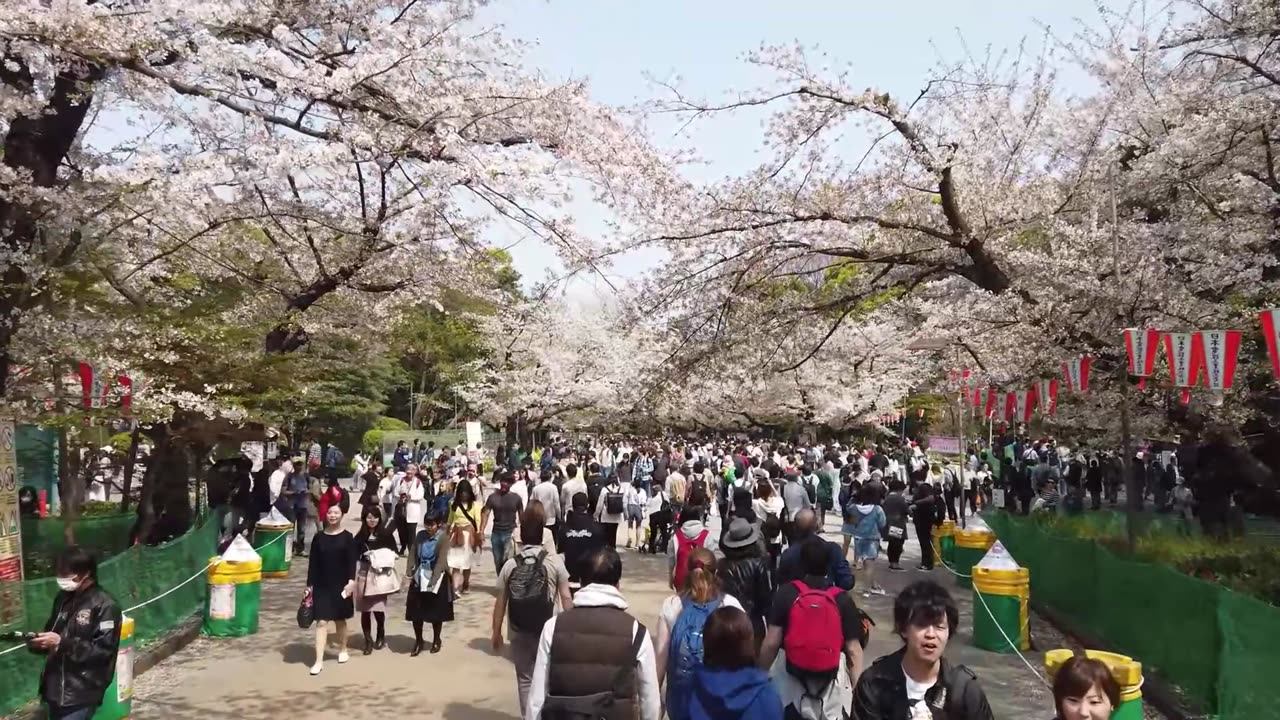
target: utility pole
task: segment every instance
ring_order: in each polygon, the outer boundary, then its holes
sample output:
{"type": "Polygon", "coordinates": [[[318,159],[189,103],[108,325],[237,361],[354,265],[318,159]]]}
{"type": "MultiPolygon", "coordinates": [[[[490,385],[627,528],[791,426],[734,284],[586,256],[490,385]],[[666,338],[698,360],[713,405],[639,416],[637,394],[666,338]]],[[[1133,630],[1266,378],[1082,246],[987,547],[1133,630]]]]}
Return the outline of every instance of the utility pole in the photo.
{"type": "MultiPolygon", "coordinates": [[[[1132,554],[1136,549],[1137,517],[1142,499],[1131,470],[1132,448],[1128,390],[1129,380],[1127,367],[1121,362],[1119,375],[1120,381],[1120,398],[1121,460],[1120,464],[1126,489],[1126,531],[1128,551],[1132,554]]],[[[1113,277],[1118,297],[1122,288],[1119,267],[1119,238],[1118,215],[1113,162],[1108,162],[1107,174],[1110,193],[1110,202],[1113,249],[1112,265],[1113,277]]],[[[1132,324],[1132,317],[1125,317],[1126,325],[1132,324]]]]}
{"type": "MultiPolygon", "coordinates": [[[[967,459],[965,418],[962,410],[964,405],[959,394],[964,392],[963,380],[958,378],[960,385],[956,397],[955,412],[957,435],[959,447],[959,479],[961,495],[958,510],[961,529],[966,528],[966,514],[965,510],[968,499],[968,493],[965,487],[965,467],[967,459]]],[[[957,339],[955,349],[957,373],[959,372],[960,362],[960,348],[961,340],[957,339]]]]}

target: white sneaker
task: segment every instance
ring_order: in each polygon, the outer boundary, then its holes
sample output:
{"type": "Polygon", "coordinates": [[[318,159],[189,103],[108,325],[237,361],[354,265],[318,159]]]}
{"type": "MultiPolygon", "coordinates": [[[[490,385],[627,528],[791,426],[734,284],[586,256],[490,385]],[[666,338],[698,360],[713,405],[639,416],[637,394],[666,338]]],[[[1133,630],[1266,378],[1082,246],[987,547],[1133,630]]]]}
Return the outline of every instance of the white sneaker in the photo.
{"type": "Polygon", "coordinates": [[[347,651],[343,651],[338,654],[337,661],[340,665],[346,663],[349,659],[349,655],[347,651]]]}
{"type": "Polygon", "coordinates": [[[315,676],[321,673],[323,666],[322,662],[318,662],[310,668],[310,675],[315,676]]]}

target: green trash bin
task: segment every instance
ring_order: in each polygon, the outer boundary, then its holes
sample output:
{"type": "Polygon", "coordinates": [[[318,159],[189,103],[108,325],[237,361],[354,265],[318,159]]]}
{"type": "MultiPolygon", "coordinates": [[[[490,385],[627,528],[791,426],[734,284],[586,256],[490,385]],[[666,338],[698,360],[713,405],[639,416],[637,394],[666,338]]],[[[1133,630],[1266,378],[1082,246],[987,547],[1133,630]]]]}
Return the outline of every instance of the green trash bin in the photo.
{"type": "Polygon", "coordinates": [[[956,529],[954,521],[944,520],[941,525],[934,530],[934,538],[936,542],[935,550],[941,562],[949,566],[954,566],[955,535],[956,529]]]}
{"type": "MultiPolygon", "coordinates": [[[[1141,687],[1143,683],[1142,664],[1127,656],[1108,652],[1085,649],[1085,656],[1103,662],[1108,668],[1121,689],[1121,704],[1112,711],[1111,720],[1143,720],[1144,716],[1141,687]]],[[[1045,655],[1045,667],[1051,681],[1067,660],[1074,656],[1075,652],[1070,649],[1049,650],[1045,655]]]]}
{"type": "Polygon", "coordinates": [[[959,585],[967,588],[972,586],[971,577],[965,577],[973,573],[972,568],[980,562],[994,544],[996,538],[993,532],[985,528],[976,528],[972,529],[959,529],[955,530],[952,566],[956,573],[956,580],[959,585]]]}
{"type": "Polygon", "coordinates": [[[93,720],[125,720],[130,717],[132,707],[133,683],[134,640],[135,620],[126,616],[122,618],[120,640],[115,671],[111,682],[105,692],[102,703],[93,715],[93,720]]]}
{"type": "Polygon", "coordinates": [[[202,634],[214,637],[240,637],[258,632],[261,595],[262,559],[229,560],[224,557],[211,559],[211,566],[208,571],[208,594],[202,627],[202,634]]]}
{"type": "Polygon", "coordinates": [[[1028,570],[1019,566],[1000,543],[996,542],[985,556],[972,568],[973,606],[973,644],[977,647],[999,653],[1011,653],[1017,650],[1030,650],[1029,619],[1030,575],[1028,570]]]}
{"type": "Polygon", "coordinates": [[[281,524],[271,524],[266,521],[261,521],[256,525],[253,546],[260,556],[262,564],[261,576],[265,578],[283,578],[288,576],[293,555],[293,549],[291,540],[295,526],[291,523],[281,524]]]}

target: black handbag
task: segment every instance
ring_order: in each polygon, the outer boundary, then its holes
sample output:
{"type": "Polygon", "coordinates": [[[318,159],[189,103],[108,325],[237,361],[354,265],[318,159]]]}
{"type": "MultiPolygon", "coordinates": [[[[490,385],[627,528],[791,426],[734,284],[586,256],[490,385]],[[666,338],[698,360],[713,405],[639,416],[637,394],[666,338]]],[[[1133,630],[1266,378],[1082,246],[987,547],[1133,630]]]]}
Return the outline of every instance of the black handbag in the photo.
{"type": "Polygon", "coordinates": [[[304,596],[299,606],[297,613],[297,620],[298,626],[302,629],[306,629],[312,626],[315,620],[313,603],[311,594],[307,592],[304,596]]]}

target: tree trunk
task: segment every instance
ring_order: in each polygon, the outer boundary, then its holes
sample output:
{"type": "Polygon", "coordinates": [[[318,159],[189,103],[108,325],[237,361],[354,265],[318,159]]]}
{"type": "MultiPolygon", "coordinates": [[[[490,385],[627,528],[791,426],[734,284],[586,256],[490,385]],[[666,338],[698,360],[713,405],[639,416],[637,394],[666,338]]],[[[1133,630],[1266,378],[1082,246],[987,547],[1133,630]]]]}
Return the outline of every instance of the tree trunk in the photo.
{"type": "Polygon", "coordinates": [[[133,474],[140,442],[140,428],[135,424],[131,437],[130,448],[124,464],[124,476],[122,482],[122,489],[121,512],[126,514],[129,510],[131,498],[133,474]]]}
{"type": "Polygon", "coordinates": [[[61,488],[61,513],[64,529],[64,539],[67,546],[75,545],[75,523],[78,518],[84,488],[80,481],[79,462],[71,463],[68,454],[68,446],[66,427],[58,427],[58,475],[61,488]]]}

